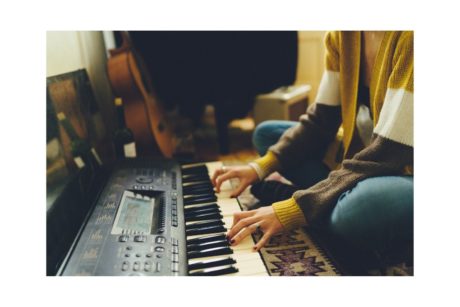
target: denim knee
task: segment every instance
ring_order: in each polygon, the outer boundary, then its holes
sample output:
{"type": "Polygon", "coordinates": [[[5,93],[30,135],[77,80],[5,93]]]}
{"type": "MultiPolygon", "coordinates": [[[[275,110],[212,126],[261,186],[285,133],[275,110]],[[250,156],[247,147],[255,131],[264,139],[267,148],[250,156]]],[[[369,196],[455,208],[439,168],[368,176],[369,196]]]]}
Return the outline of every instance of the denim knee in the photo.
{"type": "Polygon", "coordinates": [[[278,141],[284,132],[291,127],[297,124],[297,122],[288,121],[280,120],[269,120],[261,123],[255,128],[252,139],[254,146],[259,154],[259,155],[263,156],[267,152],[268,148],[278,142],[278,141]]]}
{"type": "Polygon", "coordinates": [[[413,178],[406,176],[386,176],[366,179],[360,182],[352,189],[341,195],[330,217],[329,226],[331,232],[356,246],[371,250],[384,251],[404,242],[408,242],[413,239],[413,178]]]}
{"type": "Polygon", "coordinates": [[[261,156],[265,155],[265,154],[270,146],[274,144],[272,141],[273,137],[272,135],[273,133],[273,125],[272,121],[265,121],[256,126],[252,138],[253,143],[257,151],[261,156]]]}

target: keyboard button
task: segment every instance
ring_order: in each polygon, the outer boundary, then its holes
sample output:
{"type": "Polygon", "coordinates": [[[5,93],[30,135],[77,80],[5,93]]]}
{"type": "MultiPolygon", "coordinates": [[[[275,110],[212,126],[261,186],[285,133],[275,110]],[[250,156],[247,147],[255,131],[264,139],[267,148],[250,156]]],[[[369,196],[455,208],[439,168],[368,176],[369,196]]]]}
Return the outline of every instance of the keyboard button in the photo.
{"type": "Polygon", "coordinates": [[[137,242],[145,242],[146,240],[146,236],[142,235],[137,235],[134,237],[134,241],[137,242]]]}
{"type": "Polygon", "coordinates": [[[151,271],[152,267],[152,263],[147,261],[144,263],[144,271],[148,272],[151,271]]]}
{"type": "Polygon", "coordinates": [[[122,263],[122,268],[121,266],[122,271],[126,271],[129,270],[130,265],[129,262],[125,261],[122,263]]]}
{"type": "Polygon", "coordinates": [[[171,265],[171,271],[174,272],[178,272],[179,270],[179,264],[177,262],[173,262],[171,265]]]}
{"type": "Polygon", "coordinates": [[[129,240],[129,236],[127,235],[121,235],[119,238],[119,242],[127,242],[129,240]]]}
{"type": "Polygon", "coordinates": [[[154,250],[157,252],[164,252],[165,250],[165,248],[161,246],[156,246],[154,250]]]}
{"type": "Polygon", "coordinates": [[[164,244],[166,242],[166,238],[162,236],[157,236],[155,242],[158,244],[164,244]]]}

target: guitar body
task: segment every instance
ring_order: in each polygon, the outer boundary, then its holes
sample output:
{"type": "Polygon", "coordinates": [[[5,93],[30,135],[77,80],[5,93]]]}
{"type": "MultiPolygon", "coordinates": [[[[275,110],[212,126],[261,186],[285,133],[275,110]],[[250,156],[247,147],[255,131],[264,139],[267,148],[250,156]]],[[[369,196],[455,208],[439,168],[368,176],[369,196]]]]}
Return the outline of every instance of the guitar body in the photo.
{"type": "Polygon", "coordinates": [[[149,156],[161,154],[163,157],[171,158],[174,151],[174,137],[171,128],[165,120],[164,111],[157,101],[152,90],[147,82],[148,76],[145,72],[141,74],[140,66],[126,36],[124,39],[124,44],[118,49],[110,50],[111,56],[108,61],[107,70],[110,82],[115,95],[122,98],[124,107],[126,125],[133,132],[139,156],[149,156]]]}

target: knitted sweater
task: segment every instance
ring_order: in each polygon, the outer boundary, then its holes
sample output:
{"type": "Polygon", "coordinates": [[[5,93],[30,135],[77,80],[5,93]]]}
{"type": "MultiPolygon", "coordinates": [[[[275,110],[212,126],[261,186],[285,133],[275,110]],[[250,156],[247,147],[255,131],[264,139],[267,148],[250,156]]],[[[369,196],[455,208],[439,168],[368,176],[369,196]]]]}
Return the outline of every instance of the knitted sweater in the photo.
{"type": "Polygon", "coordinates": [[[370,83],[370,107],[373,117],[374,127],[372,141],[366,148],[356,146],[359,142],[356,130],[357,99],[360,76],[361,44],[361,32],[329,32],[325,37],[326,51],[326,66],[315,101],[300,118],[300,124],[287,130],[276,144],[269,148],[268,154],[252,162],[261,180],[273,171],[290,170],[303,161],[314,158],[321,159],[330,143],[334,140],[340,124],[343,128],[343,160],[340,168],[330,173],[328,178],[305,190],[300,190],[294,193],[292,198],[272,205],[278,218],[285,228],[290,229],[298,226],[320,224],[331,212],[341,194],[350,189],[363,179],[370,177],[389,175],[401,175],[413,166],[413,32],[388,31],[384,35],[376,57],[370,83]]]}

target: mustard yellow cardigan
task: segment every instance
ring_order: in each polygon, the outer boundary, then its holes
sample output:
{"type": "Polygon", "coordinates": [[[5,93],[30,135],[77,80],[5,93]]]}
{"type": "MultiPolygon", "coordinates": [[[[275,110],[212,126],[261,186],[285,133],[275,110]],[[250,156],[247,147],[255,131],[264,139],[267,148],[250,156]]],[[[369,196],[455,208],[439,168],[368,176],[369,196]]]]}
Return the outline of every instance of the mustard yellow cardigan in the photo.
{"type": "Polygon", "coordinates": [[[309,154],[308,150],[319,150],[317,144],[323,142],[315,131],[328,130],[331,134],[336,132],[339,125],[343,127],[344,160],[340,169],[333,171],[327,179],[308,189],[294,193],[293,197],[284,201],[272,204],[278,218],[286,229],[317,222],[335,205],[340,194],[349,189],[358,181],[370,176],[389,173],[400,174],[413,164],[413,32],[389,31],[385,33],[376,57],[370,83],[370,99],[369,103],[373,117],[374,129],[373,142],[352,157],[349,149],[355,134],[358,91],[360,76],[361,48],[361,32],[349,31],[346,32],[328,32],[325,39],[326,51],[325,69],[314,105],[310,106],[306,114],[301,116],[299,125],[288,130],[281,138],[279,142],[270,148],[266,155],[251,163],[261,180],[273,171],[291,168],[309,154]],[[358,162],[361,168],[359,173],[353,170],[358,162]],[[338,116],[332,115],[335,109],[338,116]]]}

